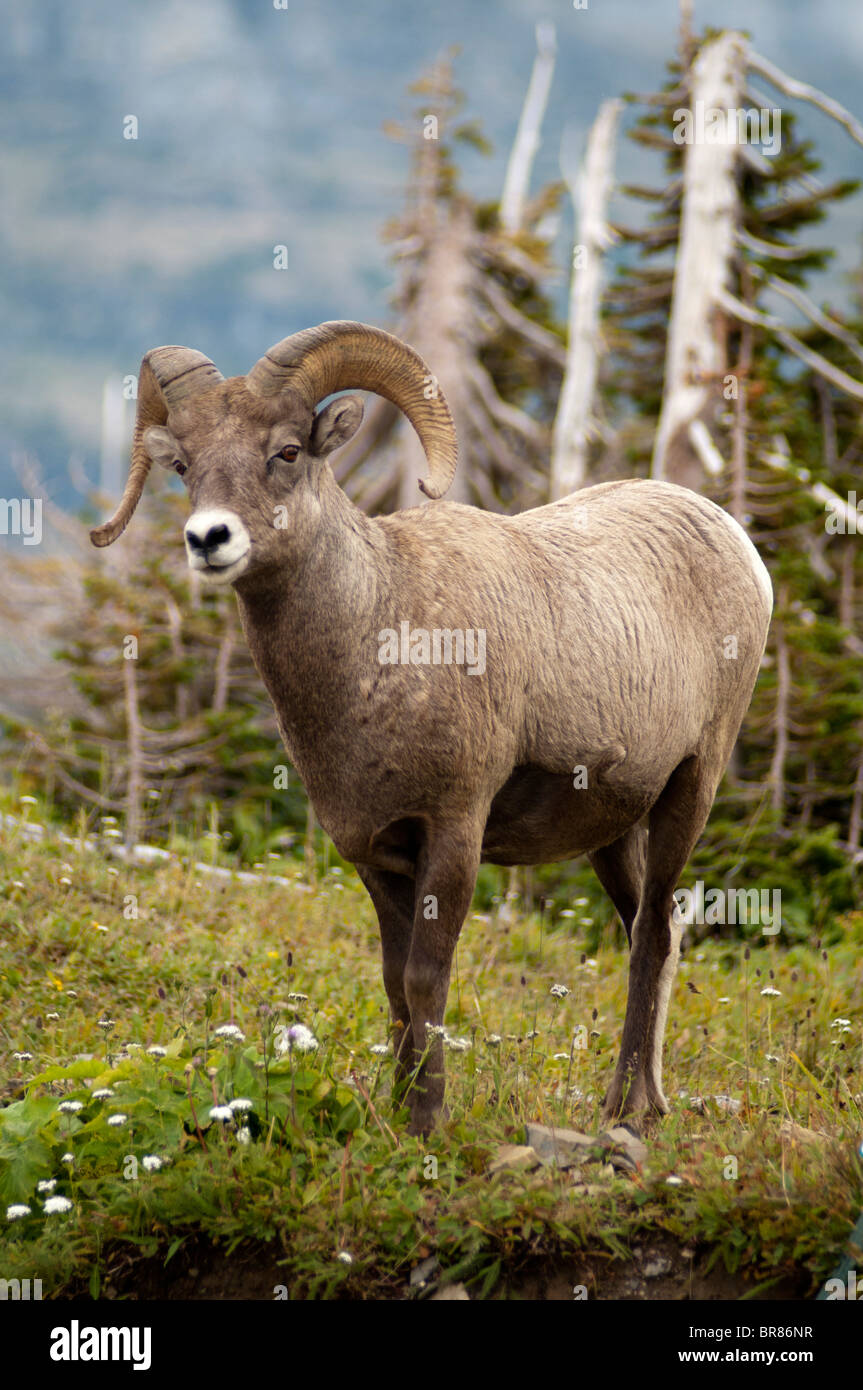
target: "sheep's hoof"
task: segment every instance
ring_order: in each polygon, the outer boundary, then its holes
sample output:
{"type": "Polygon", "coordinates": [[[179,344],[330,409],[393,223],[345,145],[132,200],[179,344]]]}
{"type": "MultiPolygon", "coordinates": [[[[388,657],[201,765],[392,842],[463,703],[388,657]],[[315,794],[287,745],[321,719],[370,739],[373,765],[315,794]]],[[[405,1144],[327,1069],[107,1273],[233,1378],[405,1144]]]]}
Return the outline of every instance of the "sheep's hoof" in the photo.
{"type": "Polygon", "coordinates": [[[614,1078],[604,1099],[601,1115],[603,1123],[607,1125],[626,1118],[638,1116],[646,1119],[668,1115],[670,1107],[662,1091],[642,1076],[636,1074],[624,1096],[625,1078],[614,1078]]]}

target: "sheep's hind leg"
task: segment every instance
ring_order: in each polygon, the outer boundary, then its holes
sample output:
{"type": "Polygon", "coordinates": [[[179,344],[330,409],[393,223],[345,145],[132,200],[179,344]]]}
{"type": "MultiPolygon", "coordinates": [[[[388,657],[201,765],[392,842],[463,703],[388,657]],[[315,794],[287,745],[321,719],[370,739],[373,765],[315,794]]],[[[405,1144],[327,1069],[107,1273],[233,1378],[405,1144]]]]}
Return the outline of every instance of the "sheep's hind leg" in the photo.
{"type": "Polygon", "coordinates": [[[614,842],[598,850],[590,852],[587,857],[597,877],[612,901],[621,919],[631,946],[632,928],[642,894],[646,859],[647,830],[643,824],[637,823],[614,842]]]}
{"type": "Polygon", "coordinates": [[[445,1086],[443,1041],[440,1035],[428,1029],[442,1027],[448,991],[451,965],[458,937],[472,899],[480,857],[483,822],[477,825],[430,827],[418,857],[413,935],[404,975],[405,993],[410,1012],[415,1064],[419,1069],[407,1096],[411,1116],[410,1133],[423,1136],[431,1130],[442,1109],[445,1086]]]}
{"type": "Polygon", "coordinates": [[[693,757],[678,765],[650,813],[646,865],[642,894],[632,930],[632,945],[627,1005],[620,1056],[604,1102],[603,1116],[606,1121],[616,1116],[650,1110],[663,1114],[669,1110],[661,1082],[662,1048],[670,994],[676,970],[682,927],[673,920],[673,894],[679,878],[707,820],[720,776],[693,757]]]}
{"type": "Polygon", "coordinates": [[[414,1048],[410,1011],[405,993],[404,976],[412,940],[416,885],[413,879],[393,872],[357,866],[357,871],[371,898],[377,914],[381,938],[384,983],[390,1007],[394,1037],[395,1069],[393,1092],[394,1101],[399,1099],[410,1077],[414,1048]]]}

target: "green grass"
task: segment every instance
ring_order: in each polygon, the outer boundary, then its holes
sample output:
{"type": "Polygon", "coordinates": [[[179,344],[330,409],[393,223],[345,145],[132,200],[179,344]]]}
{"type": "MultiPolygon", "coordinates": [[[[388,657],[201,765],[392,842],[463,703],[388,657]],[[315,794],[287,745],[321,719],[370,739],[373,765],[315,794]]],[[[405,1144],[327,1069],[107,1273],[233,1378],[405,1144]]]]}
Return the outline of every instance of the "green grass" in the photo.
{"type": "Polygon", "coordinates": [[[503,1143],[521,1142],[528,1120],[597,1132],[601,1097],[614,1065],[626,1006],[627,952],[610,906],[601,921],[516,914],[508,927],[474,915],[463,931],[449,998],[446,1027],[464,1046],[447,1052],[449,1121],[427,1141],[411,1139],[389,1099],[392,1058],[371,1051],[387,1041],[388,1023],[374,910],[353,872],[336,865],[311,887],[289,859],[266,866],[293,879],[292,886],[212,880],[178,859],[155,868],[130,867],[48,837],[35,843],[20,830],[4,830],[0,858],[0,1278],[42,1278],[46,1297],[86,1284],[96,1296],[135,1255],[173,1259],[190,1239],[218,1244],[227,1254],[249,1242],[267,1242],[291,1297],[375,1297],[405,1289],[412,1266],[434,1252],[447,1280],[464,1279],[472,1296],[492,1296],[532,1263],[589,1254],[625,1259],[638,1234],[665,1232],[756,1282],[803,1275],[810,1294],[837,1264],[863,1203],[861,1029],[863,913],[850,914],[830,950],[753,936],[747,960],[744,942],[706,941],[683,958],[670,1009],[664,1075],[673,1113],[648,1133],[648,1161],[632,1178],[590,1169],[588,1192],[554,1169],[489,1177],[486,1167],[503,1143]],[[314,1031],[317,1050],[278,1054],[275,1028],[297,1021],[314,1031]],[[72,1210],[46,1215],[36,1183],[53,1179],[72,1210]],[[231,1125],[209,1119],[210,1108],[236,1097],[253,1102],[231,1125]],[[828,1136],[823,1142],[792,1142],[779,1131],[786,1119],[828,1136]],[[12,1202],[32,1208],[21,1221],[4,1220],[12,1202]],[[232,1043],[215,1032],[232,1023],[246,1036],[232,1043]],[[716,1094],[742,1102],[736,1114],[718,1108],[716,1094]],[[555,982],[570,988],[563,1000],[548,993],[555,982]],[[160,1158],[163,1167],[146,1171],[144,1155],[160,1158]],[[708,1098],[701,1113],[685,1095],[708,1098]],[[599,948],[585,955],[588,932],[599,948]]]}

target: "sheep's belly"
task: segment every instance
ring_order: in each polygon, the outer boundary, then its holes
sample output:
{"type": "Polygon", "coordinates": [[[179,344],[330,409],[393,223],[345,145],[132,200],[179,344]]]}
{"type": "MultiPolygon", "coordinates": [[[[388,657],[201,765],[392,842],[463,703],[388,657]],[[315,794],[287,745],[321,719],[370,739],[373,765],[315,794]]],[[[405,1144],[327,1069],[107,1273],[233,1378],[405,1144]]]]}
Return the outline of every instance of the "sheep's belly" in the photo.
{"type": "Polygon", "coordinates": [[[611,843],[645,815],[662,789],[601,786],[592,789],[575,787],[573,776],[549,773],[537,767],[521,767],[516,770],[494,798],[483,838],[482,860],[502,865],[540,864],[574,857],[611,843]]]}

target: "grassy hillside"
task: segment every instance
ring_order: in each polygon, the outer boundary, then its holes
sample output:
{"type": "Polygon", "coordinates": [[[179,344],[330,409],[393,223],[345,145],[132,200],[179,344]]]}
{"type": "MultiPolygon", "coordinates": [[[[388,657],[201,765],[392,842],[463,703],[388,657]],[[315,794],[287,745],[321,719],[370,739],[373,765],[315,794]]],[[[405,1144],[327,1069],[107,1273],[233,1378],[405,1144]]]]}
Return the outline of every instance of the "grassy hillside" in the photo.
{"type": "MultiPolygon", "coordinates": [[[[289,882],[219,878],[193,867],[210,856],[213,839],[189,857],[136,867],[46,834],[34,840],[20,820],[0,830],[0,1098],[0,1267],[5,1277],[42,1277],[46,1297],[216,1293],[230,1297],[353,1297],[408,1296],[411,1271],[427,1259],[428,1280],[414,1294],[462,1281],[471,1297],[571,1297],[571,1283],[584,1282],[589,1297],[735,1297],[750,1291],[810,1297],[838,1262],[863,1204],[861,1030],[863,912],[845,918],[839,943],[828,950],[756,936],[745,946],[708,941],[684,955],[670,1010],[665,1073],[672,1114],[647,1133],[647,1159],[622,1172],[599,1153],[583,1166],[488,1169],[507,1145],[522,1144],[528,1121],[598,1133],[600,1100],[614,1064],[624,1016],[627,960],[609,907],[594,956],[586,956],[584,904],[553,924],[514,911],[508,923],[475,913],[462,935],[447,1013],[450,1118],[428,1142],[408,1138],[388,1099],[391,1066],[376,924],[369,900],[351,871],[336,866],[309,886],[292,860],[265,866],[289,882]]],[[[38,821],[39,808],[7,801],[2,809],[38,821]]]]}

